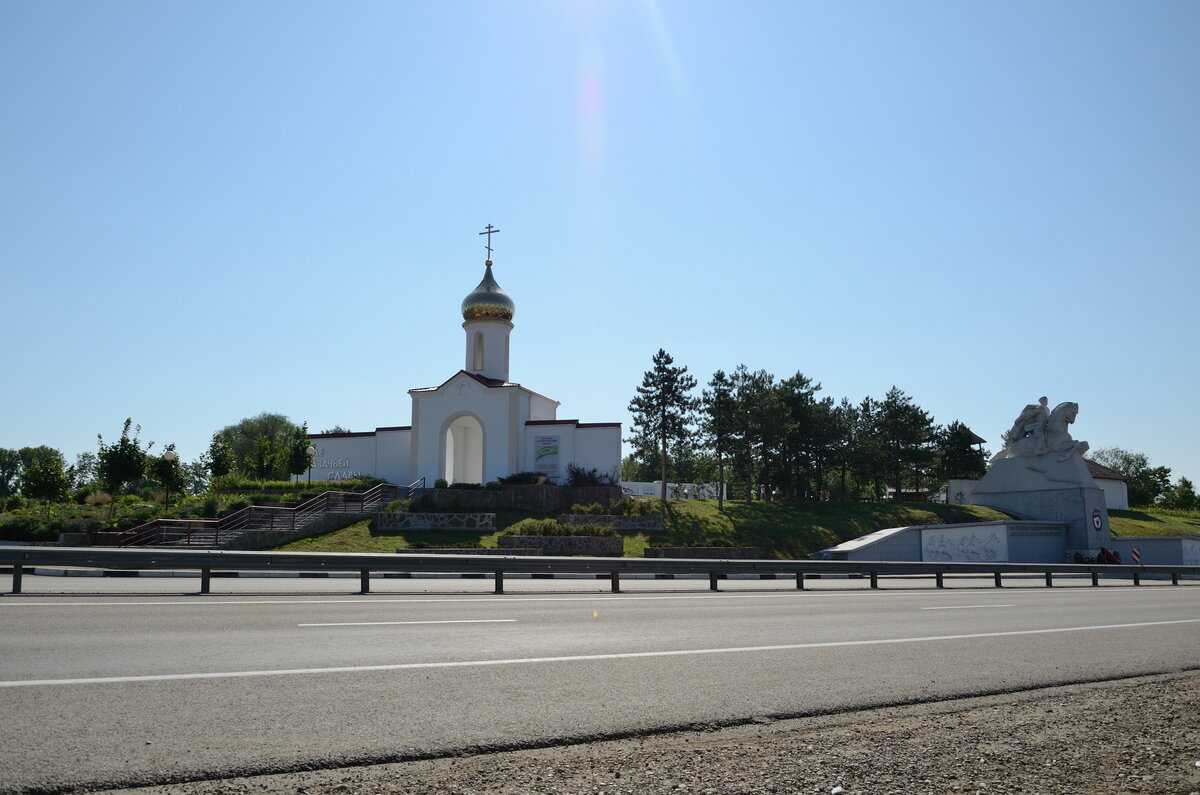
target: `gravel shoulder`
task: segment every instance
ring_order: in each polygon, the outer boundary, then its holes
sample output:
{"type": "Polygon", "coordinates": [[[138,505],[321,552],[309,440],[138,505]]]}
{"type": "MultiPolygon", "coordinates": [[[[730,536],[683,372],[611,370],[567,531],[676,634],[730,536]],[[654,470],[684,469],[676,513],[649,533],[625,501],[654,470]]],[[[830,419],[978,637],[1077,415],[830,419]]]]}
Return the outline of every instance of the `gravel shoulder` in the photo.
{"type": "Polygon", "coordinates": [[[373,766],[109,791],[112,795],[226,795],[296,793],[312,795],[424,793],[451,794],[584,793],[892,793],[931,792],[1040,793],[1200,793],[1200,670],[1177,674],[1040,689],[1018,693],[778,721],[764,717],[749,725],[710,731],[706,729],[605,742],[373,766]]]}

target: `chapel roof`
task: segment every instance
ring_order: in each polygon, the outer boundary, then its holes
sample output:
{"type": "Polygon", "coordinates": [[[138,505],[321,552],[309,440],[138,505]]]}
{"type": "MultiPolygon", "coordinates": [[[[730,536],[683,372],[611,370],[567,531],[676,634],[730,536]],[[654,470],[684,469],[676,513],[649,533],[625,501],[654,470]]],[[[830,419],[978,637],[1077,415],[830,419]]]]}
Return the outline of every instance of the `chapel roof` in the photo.
{"type": "Polygon", "coordinates": [[[418,393],[431,393],[440,390],[460,375],[468,377],[486,387],[491,388],[514,388],[557,404],[560,402],[521,385],[520,383],[489,378],[464,370],[460,370],[438,386],[412,389],[408,390],[409,394],[418,393]]]}
{"type": "Polygon", "coordinates": [[[494,320],[511,321],[515,313],[515,305],[511,298],[501,289],[495,280],[492,271],[492,260],[485,261],[485,274],[478,286],[463,300],[461,307],[462,314],[465,321],[480,320],[494,320]]]}
{"type": "Polygon", "coordinates": [[[1095,478],[1110,480],[1127,481],[1127,477],[1118,471],[1112,469],[1084,457],[1084,461],[1091,476],[1095,478]]]}

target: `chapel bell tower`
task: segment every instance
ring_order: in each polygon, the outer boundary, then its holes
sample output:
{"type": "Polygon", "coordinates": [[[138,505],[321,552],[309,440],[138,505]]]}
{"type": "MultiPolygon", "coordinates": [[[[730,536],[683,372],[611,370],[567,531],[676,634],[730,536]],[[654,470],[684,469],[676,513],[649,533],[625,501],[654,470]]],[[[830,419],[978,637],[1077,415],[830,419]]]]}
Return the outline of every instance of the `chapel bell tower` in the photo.
{"type": "Polygon", "coordinates": [[[488,235],[488,258],[485,263],[485,274],[478,286],[463,300],[461,308],[466,336],[466,353],[464,370],[468,373],[507,382],[509,375],[509,338],[513,325],[511,321],[515,311],[513,300],[496,284],[492,271],[490,236],[499,231],[489,224],[484,232],[478,234],[488,235]]]}

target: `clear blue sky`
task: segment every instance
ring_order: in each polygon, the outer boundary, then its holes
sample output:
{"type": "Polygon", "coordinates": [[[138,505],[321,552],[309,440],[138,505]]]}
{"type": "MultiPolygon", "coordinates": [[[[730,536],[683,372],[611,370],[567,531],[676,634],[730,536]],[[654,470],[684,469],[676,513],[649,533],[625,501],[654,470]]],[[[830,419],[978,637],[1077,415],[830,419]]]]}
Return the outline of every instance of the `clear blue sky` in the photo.
{"type": "Polygon", "coordinates": [[[1075,438],[1143,452],[1178,475],[1200,478],[1197,258],[1200,240],[1200,2],[706,2],[700,0],[469,2],[71,2],[8,0],[0,4],[0,263],[6,335],[0,356],[0,447],[51,444],[72,460],[133,417],[146,441],[175,442],[185,460],[200,455],[214,430],[265,410],[280,412],[316,431],[338,424],[358,431],[410,422],[409,388],[440,384],[464,364],[459,302],[482,277],[484,224],[496,224],[495,277],[516,302],[511,378],[561,401],[560,417],[629,423],[626,407],[654,352],[662,346],[703,381],[740,363],[785,377],[801,370],[835,398],[881,397],[895,384],[944,424],[959,418],[997,447],[1020,407],[1042,396],[1081,403],[1075,438]]]}

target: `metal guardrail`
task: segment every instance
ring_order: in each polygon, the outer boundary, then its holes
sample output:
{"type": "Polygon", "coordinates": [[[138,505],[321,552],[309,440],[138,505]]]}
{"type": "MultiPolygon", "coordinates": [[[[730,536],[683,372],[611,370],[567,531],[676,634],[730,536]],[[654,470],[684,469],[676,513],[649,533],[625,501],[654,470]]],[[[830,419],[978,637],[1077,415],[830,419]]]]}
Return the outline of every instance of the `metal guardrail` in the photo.
{"type": "Polygon", "coordinates": [[[504,573],[584,573],[610,577],[614,593],[620,590],[620,574],[708,574],[711,590],[717,590],[720,577],[732,574],[794,574],[797,588],[803,590],[806,575],[855,574],[870,577],[871,587],[877,589],[879,576],[919,575],[933,577],[941,589],[945,574],[993,575],[995,587],[1001,587],[1004,574],[1043,574],[1048,587],[1053,585],[1053,575],[1090,575],[1094,587],[1102,574],[1131,576],[1134,584],[1139,586],[1142,575],[1169,576],[1173,585],[1178,585],[1181,577],[1200,577],[1200,566],[1075,564],[788,560],[718,560],[646,558],[530,557],[507,556],[266,552],[147,548],[127,549],[27,547],[0,548],[0,565],[13,567],[12,593],[20,593],[24,568],[40,566],[62,566],[130,570],[199,570],[202,594],[209,593],[212,571],[360,572],[361,593],[369,593],[369,573],[481,573],[495,576],[495,593],[503,593],[504,573]]]}

